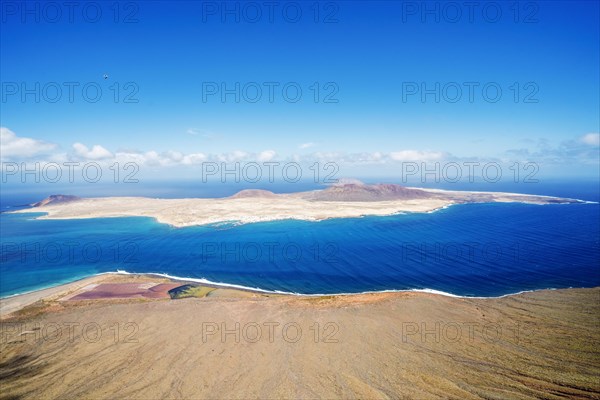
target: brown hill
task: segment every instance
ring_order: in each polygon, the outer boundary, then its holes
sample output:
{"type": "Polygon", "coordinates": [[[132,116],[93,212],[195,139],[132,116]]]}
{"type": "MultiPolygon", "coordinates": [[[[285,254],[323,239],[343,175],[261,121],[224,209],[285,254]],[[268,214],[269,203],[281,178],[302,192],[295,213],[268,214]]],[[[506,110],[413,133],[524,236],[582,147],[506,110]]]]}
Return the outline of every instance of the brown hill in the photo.
{"type": "Polygon", "coordinates": [[[80,197],[71,195],[50,195],[50,196],[42,200],[31,205],[33,207],[37,207],[44,206],[50,204],[54,204],[65,203],[78,200],[81,199],[80,197]]]}
{"type": "Polygon", "coordinates": [[[244,189],[230,197],[231,198],[274,198],[278,197],[278,195],[270,191],[257,189],[244,189]]]}
{"type": "Polygon", "coordinates": [[[436,197],[432,194],[422,190],[408,188],[394,184],[380,184],[370,185],[353,183],[351,184],[336,185],[320,191],[308,192],[302,196],[308,200],[321,201],[382,201],[399,200],[422,199],[436,197]]]}

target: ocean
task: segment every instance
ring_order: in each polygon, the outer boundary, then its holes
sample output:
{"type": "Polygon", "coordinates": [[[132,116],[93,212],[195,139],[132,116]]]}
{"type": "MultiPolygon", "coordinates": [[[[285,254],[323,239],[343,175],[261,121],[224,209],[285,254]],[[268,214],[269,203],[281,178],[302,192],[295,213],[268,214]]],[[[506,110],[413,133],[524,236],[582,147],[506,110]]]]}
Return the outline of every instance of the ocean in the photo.
{"type": "MultiPolygon", "coordinates": [[[[0,214],[0,296],[5,297],[76,280],[88,276],[105,272],[152,273],[269,291],[303,294],[327,294],[398,290],[433,290],[459,296],[495,297],[523,291],[552,288],[591,287],[600,286],[600,207],[597,203],[540,205],[500,203],[458,205],[430,213],[328,220],[317,222],[287,220],[243,225],[231,223],[197,227],[175,228],[141,217],[76,220],[35,220],[36,214],[0,214]]],[[[568,197],[597,202],[599,198],[596,185],[554,184],[524,190],[520,188],[497,188],[501,190],[568,197]]],[[[40,194],[14,191],[2,195],[2,209],[6,211],[43,198],[40,194]]],[[[190,197],[190,190],[174,187],[166,197],[190,197]]]]}

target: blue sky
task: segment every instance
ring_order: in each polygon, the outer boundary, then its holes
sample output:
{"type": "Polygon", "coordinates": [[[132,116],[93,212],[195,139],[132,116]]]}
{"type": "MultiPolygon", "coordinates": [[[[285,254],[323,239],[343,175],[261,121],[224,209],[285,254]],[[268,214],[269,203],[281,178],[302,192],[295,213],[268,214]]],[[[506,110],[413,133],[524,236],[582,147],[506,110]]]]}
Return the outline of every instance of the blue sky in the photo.
{"type": "Polygon", "coordinates": [[[30,2],[30,13],[2,4],[1,66],[2,94],[2,161],[135,159],[157,175],[182,174],[204,160],[326,160],[342,163],[343,175],[393,176],[397,161],[514,160],[538,162],[542,176],[598,176],[600,10],[598,1],[482,2],[472,13],[461,3],[459,22],[453,22],[455,11],[445,2],[318,2],[319,16],[315,15],[314,2],[278,2],[270,20],[269,9],[261,5],[262,16],[252,23],[255,11],[244,2],[227,2],[230,10],[240,9],[239,23],[235,14],[223,14],[223,2],[120,2],[117,16],[111,2],[93,3],[86,18],[81,5],[73,11],[73,22],[63,4],[59,22],[52,22],[54,11],[43,2],[30,2]],[[207,88],[235,88],[236,83],[250,91],[236,103],[234,96],[206,95],[207,88]],[[81,88],[88,83],[103,90],[98,102],[85,101],[81,88]],[[282,87],[288,84],[303,91],[299,102],[285,101],[282,87]],[[482,88],[486,86],[494,99],[496,87],[503,91],[496,102],[486,101],[482,88]],[[421,98],[421,87],[432,89],[439,83],[440,102],[433,93],[421,98]],[[40,101],[32,93],[22,98],[23,86],[35,90],[38,81],[40,101]],[[262,87],[262,98],[252,103],[255,86],[262,87]],[[76,82],[72,103],[65,82],[76,82]],[[276,85],[271,103],[265,81],[276,85]],[[92,22],[96,5],[103,11],[97,22],[92,22]],[[467,83],[474,86],[474,99],[470,102],[467,83]],[[54,85],[63,91],[54,104],[54,85]],[[132,93],[136,103],[125,102],[125,95],[132,93]],[[303,15],[292,23],[298,5],[303,15]],[[457,86],[463,94],[454,102],[457,86]],[[330,93],[336,102],[322,101],[330,93]],[[315,87],[319,88],[319,101],[314,100],[315,87]],[[116,86],[120,95],[118,101],[113,100],[116,86]],[[420,91],[408,95],[408,88],[420,91]]]}

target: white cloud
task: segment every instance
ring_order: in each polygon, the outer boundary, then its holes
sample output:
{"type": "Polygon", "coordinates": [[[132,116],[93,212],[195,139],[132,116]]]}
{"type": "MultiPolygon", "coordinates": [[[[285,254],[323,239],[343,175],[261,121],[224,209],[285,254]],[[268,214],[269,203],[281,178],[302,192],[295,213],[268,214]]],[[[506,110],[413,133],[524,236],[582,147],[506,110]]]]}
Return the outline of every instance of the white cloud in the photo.
{"type": "Polygon", "coordinates": [[[329,162],[333,162],[350,166],[393,164],[397,162],[417,161],[424,162],[440,161],[451,158],[451,154],[443,152],[407,150],[389,153],[377,151],[371,152],[351,153],[341,152],[315,152],[308,154],[295,154],[290,157],[291,160],[297,162],[306,162],[311,163],[317,161],[324,163],[329,162]]]}
{"type": "Polygon", "coordinates": [[[144,161],[146,165],[151,166],[164,166],[168,164],[169,160],[164,158],[160,156],[158,152],[154,151],[149,151],[145,153],[144,154],[144,161]]]}
{"type": "Polygon", "coordinates": [[[444,153],[440,152],[430,151],[408,150],[399,151],[390,153],[390,159],[397,161],[436,161],[441,159],[444,157],[444,153]]]}
{"type": "Polygon", "coordinates": [[[20,137],[6,127],[0,127],[0,151],[2,159],[27,158],[42,154],[46,154],[54,150],[58,147],[56,144],[25,137],[20,137]]]}
{"type": "Polygon", "coordinates": [[[207,158],[205,154],[199,153],[193,153],[191,154],[185,155],[182,160],[182,164],[187,165],[201,164],[202,162],[206,161],[207,158]]]}
{"type": "Polygon", "coordinates": [[[73,144],[73,148],[76,155],[80,157],[85,159],[96,160],[104,159],[113,158],[112,153],[105,148],[99,145],[95,145],[90,149],[86,146],[78,142],[73,144]]]}
{"type": "Polygon", "coordinates": [[[203,154],[199,153],[186,154],[176,151],[171,150],[161,153],[154,151],[141,152],[137,151],[123,151],[115,153],[115,160],[121,163],[133,162],[139,165],[145,165],[153,167],[164,167],[180,165],[190,165],[199,163],[207,157],[203,154]]]}
{"type": "Polygon", "coordinates": [[[248,157],[249,153],[243,151],[237,150],[235,151],[216,155],[216,157],[217,161],[226,162],[233,162],[242,161],[248,157]]]}
{"type": "Polygon", "coordinates": [[[175,162],[178,162],[183,160],[185,156],[183,153],[176,151],[175,151],[170,150],[165,153],[165,157],[175,162]]]}
{"type": "Polygon", "coordinates": [[[252,161],[267,162],[273,160],[277,154],[274,150],[266,150],[259,153],[251,153],[238,150],[232,152],[216,154],[194,153],[185,154],[177,151],[170,150],[166,152],[160,153],[153,151],[142,152],[136,151],[116,152],[116,160],[123,163],[128,162],[134,162],[140,165],[157,166],[197,165],[207,161],[230,163],[252,161]]]}
{"type": "Polygon", "coordinates": [[[265,150],[258,154],[257,160],[261,162],[266,162],[270,161],[275,157],[276,153],[275,151],[271,150],[265,150]]]}
{"type": "Polygon", "coordinates": [[[524,161],[542,163],[547,166],[552,165],[598,165],[599,160],[598,149],[600,138],[598,133],[589,133],[585,135],[555,144],[546,139],[539,139],[534,148],[520,148],[507,150],[506,153],[510,156],[511,160],[517,159],[524,161]]]}
{"type": "Polygon", "coordinates": [[[585,144],[592,146],[600,146],[600,133],[588,133],[580,138],[581,139],[579,140],[585,144]]]}
{"type": "Polygon", "coordinates": [[[307,142],[309,143],[304,143],[299,146],[299,149],[305,149],[313,147],[316,145],[314,142],[307,142]]]}

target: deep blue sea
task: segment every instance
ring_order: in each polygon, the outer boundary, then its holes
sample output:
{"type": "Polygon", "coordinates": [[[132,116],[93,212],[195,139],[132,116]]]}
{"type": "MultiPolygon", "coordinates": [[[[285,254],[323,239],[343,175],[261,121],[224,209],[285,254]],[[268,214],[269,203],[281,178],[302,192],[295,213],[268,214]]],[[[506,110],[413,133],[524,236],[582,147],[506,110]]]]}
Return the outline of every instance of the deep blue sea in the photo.
{"type": "MultiPolygon", "coordinates": [[[[156,273],[266,290],[310,294],[350,293],[389,290],[430,289],[463,296],[498,296],[522,291],[548,288],[591,287],[600,285],[600,208],[599,204],[537,205],[496,203],[458,205],[432,213],[328,220],[323,222],[283,221],[243,225],[227,224],[200,227],[176,228],[157,223],[151,218],[118,218],[75,220],[35,220],[36,214],[0,214],[0,297],[8,296],[71,281],[98,273],[116,271],[156,273]]],[[[597,186],[554,184],[525,190],[512,187],[512,191],[562,196],[592,201],[599,201],[597,186]]],[[[44,197],[37,194],[16,193],[2,195],[2,208],[6,210],[44,197]]]]}

